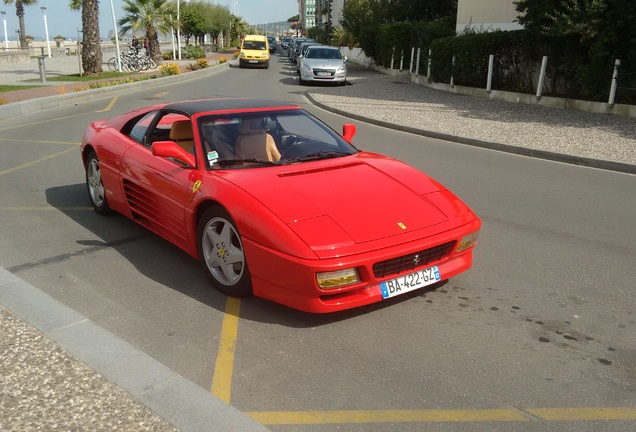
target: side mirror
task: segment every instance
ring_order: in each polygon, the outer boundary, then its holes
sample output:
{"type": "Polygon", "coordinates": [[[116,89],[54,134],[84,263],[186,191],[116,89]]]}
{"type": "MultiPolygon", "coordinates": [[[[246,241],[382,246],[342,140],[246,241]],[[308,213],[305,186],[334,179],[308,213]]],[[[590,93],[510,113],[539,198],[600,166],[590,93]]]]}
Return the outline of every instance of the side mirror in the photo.
{"type": "Polygon", "coordinates": [[[353,124],[344,124],[343,127],[343,136],[346,141],[350,143],[352,143],[353,136],[355,135],[357,130],[355,125],[353,124]]]}
{"type": "Polygon", "coordinates": [[[197,165],[193,154],[187,152],[176,143],[172,141],[157,141],[153,143],[151,148],[153,156],[173,158],[186,164],[189,168],[193,168],[197,165]]]}
{"type": "Polygon", "coordinates": [[[343,62],[346,62],[348,60],[347,56],[343,56],[343,62]]]}

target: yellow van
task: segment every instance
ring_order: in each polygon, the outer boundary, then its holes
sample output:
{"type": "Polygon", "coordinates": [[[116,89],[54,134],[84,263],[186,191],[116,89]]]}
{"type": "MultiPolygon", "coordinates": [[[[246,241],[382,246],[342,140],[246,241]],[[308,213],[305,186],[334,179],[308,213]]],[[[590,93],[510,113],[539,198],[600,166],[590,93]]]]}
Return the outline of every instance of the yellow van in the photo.
{"type": "Polygon", "coordinates": [[[269,66],[270,57],[269,44],[266,36],[260,35],[246,35],[242,42],[239,58],[239,67],[252,66],[261,66],[267,69],[269,66]]]}

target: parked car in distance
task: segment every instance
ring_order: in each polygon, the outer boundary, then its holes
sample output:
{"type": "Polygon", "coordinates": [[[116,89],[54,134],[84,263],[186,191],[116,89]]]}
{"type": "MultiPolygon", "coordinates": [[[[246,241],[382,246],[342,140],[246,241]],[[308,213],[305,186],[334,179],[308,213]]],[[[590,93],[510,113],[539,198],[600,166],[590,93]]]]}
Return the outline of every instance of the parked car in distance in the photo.
{"type": "MultiPolygon", "coordinates": [[[[344,124],[340,134],[298,105],[288,102],[225,97],[156,104],[92,123],[86,128],[80,148],[88,199],[98,215],[117,212],[176,245],[198,261],[213,287],[226,295],[238,297],[254,295],[304,311],[318,313],[333,312],[384,301],[449,279],[469,269],[482,222],[456,195],[424,173],[394,158],[357,149],[352,143],[357,128],[352,124],[344,124]]],[[[114,271],[107,259],[94,264],[106,271],[114,271]]],[[[103,219],[99,224],[120,224],[114,219],[103,219]]],[[[192,270],[174,267],[175,274],[192,270]]],[[[154,271],[164,271],[156,262],[154,271]]]]}
{"type": "Polygon", "coordinates": [[[346,85],[347,71],[346,60],[348,59],[340,53],[338,47],[334,47],[322,45],[314,45],[308,47],[306,52],[302,59],[300,66],[300,84],[303,85],[312,82],[328,82],[337,83],[341,85],[346,85]]]}
{"type": "Polygon", "coordinates": [[[302,59],[305,54],[307,50],[310,46],[320,45],[319,43],[313,42],[303,42],[300,47],[298,58],[296,62],[297,69],[297,73],[299,73],[300,69],[300,64],[302,61],[302,59]]]}
{"type": "Polygon", "coordinates": [[[304,43],[313,43],[317,42],[315,40],[310,38],[303,39],[305,40],[299,41],[297,40],[294,45],[294,53],[292,61],[296,64],[298,57],[300,53],[300,48],[303,42],[304,43]]]}
{"type": "Polygon", "coordinates": [[[267,36],[269,48],[269,52],[271,53],[275,51],[276,49],[276,38],[273,36],[267,36]]]}
{"type": "Polygon", "coordinates": [[[291,36],[283,36],[281,40],[281,48],[286,49],[287,49],[292,38],[291,36]]]}
{"type": "Polygon", "coordinates": [[[239,67],[242,68],[248,66],[259,66],[267,69],[269,67],[270,55],[268,39],[262,35],[246,35],[242,42],[239,57],[239,67]]]}
{"type": "Polygon", "coordinates": [[[289,46],[288,53],[288,57],[294,64],[295,62],[296,52],[295,48],[297,44],[299,45],[307,39],[303,37],[295,37],[297,38],[293,38],[289,46]]]}

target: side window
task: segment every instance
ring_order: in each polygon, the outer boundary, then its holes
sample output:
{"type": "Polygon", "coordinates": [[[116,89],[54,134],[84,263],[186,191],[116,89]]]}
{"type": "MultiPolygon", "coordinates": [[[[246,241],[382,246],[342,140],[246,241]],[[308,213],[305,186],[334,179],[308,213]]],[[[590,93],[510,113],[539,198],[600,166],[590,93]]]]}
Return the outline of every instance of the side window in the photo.
{"type": "Polygon", "coordinates": [[[150,124],[156,115],[158,111],[152,111],[144,115],[134,119],[130,121],[126,124],[122,130],[123,134],[128,136],[135,141],[139,143],[143,143],[143,139],[150,124]]]}
{"type": "MultiPolygon", "coordinates": [[[[167,113],[162,116],[156,124],[153,130],[148,135],[147,145],[152,147],[152,143],[156,141],[162,141],[175,140],[176,136],[171,138],[171,129],[173,124],[177,121],[189,121],[188,117],[184,115],[176,113],[167,113]]],[[[180,134],[179,139],[183,139],[188,138],[189,141],[193,140],[192,136],[191,125],[189,134],[183,135],[183,132],[189,128],[182,128],[180,134]]]]}

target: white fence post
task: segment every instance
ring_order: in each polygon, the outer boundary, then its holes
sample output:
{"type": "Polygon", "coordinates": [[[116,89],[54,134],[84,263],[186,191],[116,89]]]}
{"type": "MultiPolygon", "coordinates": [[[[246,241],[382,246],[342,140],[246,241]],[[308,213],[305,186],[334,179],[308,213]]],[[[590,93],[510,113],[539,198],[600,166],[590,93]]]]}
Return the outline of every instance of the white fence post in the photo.
{"type": "Polygon", "coordinates": [[[548,57],[547,56],[543,56],[542,62],[539,79],[537,86],[536,96],[537,100],[540,100],[542,96],[542,91],[545,79],[545,77],[547,66],[548,57]]]}
{"type": "Polygon", "coordinates": [[[412,73],[413,71],[413,64],[415,49],[416,48],[412,47],[411,52],[409,71],[409,73],[412,73]]]}
{"type": "Polygon", "coordinates": [[[394,64],[395,51],[395,47],[393,47],[391,60],[391,64],[390,69],[393,70],[394,64]]]}
{"type": "MultiPolygon", "coordinates": [[[[431,81],[430,80],[431,74],[431,69],[432,63],[431,59],[432,51],[430,48],[428,52],[427,69],[427,80],[431,81]]],[[[419,61],[418,62],[419,64],[419,61]]]]}
{"type": "Polygon", "coordinates": [[[620,67],[621,61],[620,59],[616,59],[613,74],[610,92],[608,104],[613,107],[615,104],[615,96],[617,87],[618,75],[618,68],[620,67]]]}
{"type": "MultiPolygon", "coordinates": [[[[453,87],[454,87],[454,78],[453,73],[454,71],[452,70],[450,81],[450,86],[453,87]]],[[[454,70],[455,60],[456,62],[456,57],[454,54],[452,57],[452,66],[454,70]]]]}
{"type": "Polygon", "coordinates": [[[420,58],[421,52],[421,48],[419,48],[417,49],[416,62],[416,69],[415,74],[416,72],[416,77],[419,77],[420,58]]]}
{"type": "Polygon", "coordinates": [[[403,50],[402,52],[400,62],[400,73],[403,69],[404,54],[403,50]]]}
{"type": "Polygon", "coordinates": [[[493,72],[494,60],[494,55],[490,54],[489,57],[488,75],[487,78],[487,93],[491,93],[492,81],[493,72]]]}

